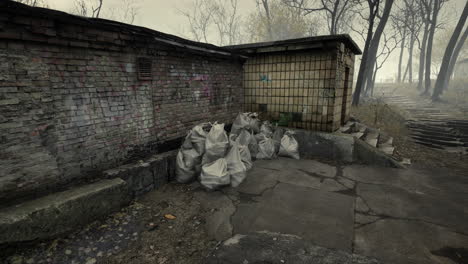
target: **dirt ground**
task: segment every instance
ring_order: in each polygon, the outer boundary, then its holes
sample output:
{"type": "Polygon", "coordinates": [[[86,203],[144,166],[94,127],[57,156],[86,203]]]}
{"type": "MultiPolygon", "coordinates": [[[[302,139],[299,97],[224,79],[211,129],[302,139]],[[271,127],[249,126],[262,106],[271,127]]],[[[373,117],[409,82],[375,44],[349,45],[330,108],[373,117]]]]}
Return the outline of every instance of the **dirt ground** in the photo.
{"type": "Polygon", "coordinates": [[[143,207],[141,220],[146,226],[145,230],[141,233],[140,239],[131,245],[129,249],[120,253],[106,258],[100,262],[104,263],[120,264],[133,263],[179,263],[183,264],[196,263],[200,263],[203,258],[207,256],[217,243],[215,240],[209,239],[204,228],[205,219],[204,217],[205,213],[198,202],[194,198],[194,187],[190,185],[182,185],[173,183],[163,186],[161,190],[148,193],[138,201],[143,207]],[[174,220],[165,217],[175,216],[174,220]]]}
{"type": "Polygon", "coordinates": [[[0,263],[11,264],[31,264],[35,263],[78,264],[110,263],[108,264],[147,263],[169,264],[178,263],[183,264],[202,263],[202,259],[208,255],[217,245],[217,241],[209,238],[204,228],[206,212],[194,198],[194,193],[202,191],[195,186],[170,183],[157,190],[145,194],[130,205],[104,219],[97,221],[74,233],[59,238],[55,240],[12,248],[6,248],[0,249],[0,263]]]}

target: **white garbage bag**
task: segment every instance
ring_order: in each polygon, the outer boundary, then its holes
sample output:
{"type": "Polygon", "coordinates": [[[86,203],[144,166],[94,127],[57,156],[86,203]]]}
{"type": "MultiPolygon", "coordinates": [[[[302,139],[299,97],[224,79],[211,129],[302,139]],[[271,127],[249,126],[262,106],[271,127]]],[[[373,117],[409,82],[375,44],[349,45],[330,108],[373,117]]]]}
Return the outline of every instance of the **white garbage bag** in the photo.
{"type": "Polygon", "coordinates": [[[250,127],[250,123],[251,119],[248,115],[248,113],[239,113],[235,119],[231,128],[231,133],[234,134],[239,134],[240,130],[243,129],[249,129],[250,127]]]}
{"type": "Polygon", "coordinates": [[[293,137],[294,132],[292,131],[286,131],[281,141],[279,153],[279,156],[290,157],[296,159],[300,159],[299,153],[298,144],[297,140],[293,137]]]}
{"type": "Polygon", "coordinates": [[[274,139],[275,147],[275,154],[278,154],[280,147],[281,141],[283,137],[284,133],[284,129],[280,127],[277,127],[274,132],[272,136],[273,141],[274,139]]]}
{"type": "Polygon", "coordinates": [[[193,145],[191,139],[192,131],[190,130],[187,135],[184,141],[181,146],[181,149],[192,149],[193,147],[193,145]]]}
{"type": "Polygon", "coordinates": [[[248,147],[251,157],[256,157],[256,155],[258,152],[258,144],[256,139],[253,134],[245,130],[242,130],[236,140],[239,144],[240,145],[244,146],[248,146],[248,147]]]}
{"type": "Polygon", "coordinates": [[[273,128],[270,122],[268,121],[264,121],[261,126],[260,129],[260,133],[261,133],[268,137],[271,137],[273,133],[273,128]]]}
{"type": "Polygon", "coordinates": [[[253,167],[251,154],[249,149],[248,146],[239,145],[239,150],[242,162],[246,168],[247,171],[251,169],[253,167]]]}
{"type": "Polygon", "coordinates": [[[214,123],[211,128],[206,138],[205,145],[205,152],[202,161],[202,165],[212,162],[220,158],[224,158],[228,147],[229,147],[229,142],[228,137],[224,129],[224,124],[220,124],[214,123]]]}
{"type": "Polygon", "coordinates": [[[205,187],[209,189],[215,189],[227,185],[229,185],[230,181],[230,175],[227,170],[227,162],[225,158],[221,158],[213,162],[203,165],[202,168],[200,178],[200,183],[205,187]]]}
{"type": "Polygon", "coordinates": [[[187,183],[192,181],[196,179],[196,175],[200,172],[201,157],[199,153],[194,149],[181,149],[178,153],[176,161],[176,181],[180,183],[187,183]]]}
{"type": "Polygon", "coordinates": [[[236,134],[231,134],[233,133],[229,134],[229,144],[232,148],[233,144],[235,144],[236,140],[238,137],[238,135],[236,134]]]}
{"type": "Polygon", "coordinates": [[[257,159],[272,159],[276,158],[275,147],[275,143],[273,139],[265,136],[264,134],[263,137],[260,141],[258,145],[258,152],[256,156],[257,159]]]}
{"type": "Polygon", "coordinates": [[[260,131],[260,120],[258,118],[258,114],[256,113],[248,113],[248,115],[250,118],[249,122],[250,130],[254,133],[259,133],[260,131]]]}
{"type": "Polygon", "coordinates": [[[203,155],[205,151],[206,137],[208,133],[204,130],[212,125],[208,123],[203,123],[196,126],[191,130],[190,139],[191,142],[196,151],[201,155],[203,155]]]}
{"type": "Polygon", "coordinates": [[[229,175],[230,173],[231,181],[231,185],[232,187],[236,187],[245,179],[247,170],[242,160],[239,149],[237,142],[236,144],[235,142],[226,156],[227,168],[229,175]]]}
{"type": "Polygon", "coordinates": [[[258,117],[257,113],[245,112],[247,113],[239,113],[234,121],[231,129],[231,133],[238,134],[239,134],[241,129],[244,129],[249,130],[255,133],[259,133],[260,129],[260,121],[258,117]]]}

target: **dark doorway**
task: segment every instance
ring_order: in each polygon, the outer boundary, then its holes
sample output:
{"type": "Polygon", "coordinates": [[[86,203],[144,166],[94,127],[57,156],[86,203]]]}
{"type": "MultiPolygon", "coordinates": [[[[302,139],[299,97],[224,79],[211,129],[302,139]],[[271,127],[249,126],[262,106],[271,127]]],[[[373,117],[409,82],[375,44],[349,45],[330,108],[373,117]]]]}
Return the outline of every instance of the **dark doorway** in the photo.
{"type": "Polygon", "coordinates": [[[351,68],[347,67],[345,69],[345,74],[343,92],[342,106],[341,117],[341,125],[345,124],[346,122],[346,112],[348,105],[349,84],[349,73],[350,69],[351,68]]]}

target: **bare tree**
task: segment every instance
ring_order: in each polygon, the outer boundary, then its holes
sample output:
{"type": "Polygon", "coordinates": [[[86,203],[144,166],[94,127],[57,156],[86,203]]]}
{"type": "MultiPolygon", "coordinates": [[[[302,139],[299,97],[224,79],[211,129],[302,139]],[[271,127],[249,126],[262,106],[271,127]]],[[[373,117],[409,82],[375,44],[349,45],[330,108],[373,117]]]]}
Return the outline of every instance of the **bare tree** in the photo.
{"type": "Polygon", "coordinates": [[[366,39],[366,42],[359,70],[356,84],[356,88],[353,97],[352,105],[358,105],[360,99],[361,93],[364,89],[364,85],[366,84],[367,78],[372,78],[372,69],[374,69],[375,64],[376,60],[376,56],[378,49],[381,37],[390,15],[394,0],[386,0],[382,15],[379,14],[379,7],[381,0],[367,0],[369,15],[367,19],[368,23],[368,31],[366,39]],[[378,16],[380,19],[375,30],[375,34],[373,31],[375,21],[378,16]]]}
{"type": "Polygon", "coordinates": [[[457,45],[454,50],[449,66],[447,75],[448,77],[446,80],[445,88],[443,89],[447,89],[452,76],[453,76],[454,69],[457,62],[457,60],[461,52],[463,47],[466,47],[466,43],[468,35],[468,27],[466,27],[464,32],[457,44],[457,45]]]}
{"type": "Polygon", "coordinates": [[[194,0],[191,6],[179,10],[180,13],[188,20],[190,36],[188,36],[196,41],[213,42],[219,45],[230,45],[240,43],[242,38],[241,29],[241,17],[238,11],[238,0],[194,0]]]}
{"type": "Polygon", "coordinates": [[[272,24],[272,18],[270,9],[270,5],[268,0],[256,0],[257,4],[257,6],[260,6],[260,2],[264,9],[267,23],[267,27],[268,33],[270,40],[273,39],[272,24]]]}
{"type": "Polygon", "coordinates": [[[139,7],[137,4],[136,0],[121,0],[122,2],[123,7],[120,19],[119,20],[126,23],[133,24],[135,21],[135,19],[139,11],[139,7]]]}
{"type": "Polygon", "coordinates": [[[430,25],[428,35],[426,55],[425,62],[425,89],[422,95],[428,95],[431,87],[431,74],[432,54],[432,50],[434,38],[435,31],[437,26],[437,21],[439,13],[442,7],[446,0],[434,0],[431,8],[430,4],[432,0],[420,0],[427,12],[429,20],[430,25]],[[432,17],[431,15],[432,12],[432,17]]]}
{"type": "Polygon", "coordinates": [[[116,2],[108,2],[113,3],[104,5],[104,0],[74,0],[74,6],[71,10],[71,13],[82,16],[96,18],[104,18],[118,21],[126,23],[133,24],[137,15],[139,10],[139,6],[138,4],[140,0],[120,0],[116,2]]]}
{"type": "Polygon", "coordinates": [[[224,0],[217,0],[211,4],[214,4],[213,22],[217,28],[219,41],[218,42],[219,45],[231,45],[239,43],[241,38],[240,25],[240,18],[238,14],[238,0],[229,0],[229,4],[224,0]]]}
{"type": "Polygon", "coordinates": [[[391,15],[392,24],[393,26],[397,31],[399,35],[400,40],[400,50],[398,66],[397,77],[397,81],[399,84],[402,80],[402,65],[404,53],[406,46],[405,46],[407,34],[407,27],[405,26],[408,22],[408,17],[405,9],[400,7],[397,12],[391,15]]]}
{"type": "Polygon", "coordinates": [[[246,28],[248,33],[249,41],[268,41],[292,38],[297,38],[316,35],[320,26],[317,16],[305,16],[302,14],[302,10],[287,5],[281,0],[267,0],[267,10],[260,0],[257,3],[257,11],[248,15],[246,20],[246,28]]]}
{"type": "Polygon", "coordinates": [[[379,48],[379,51],[376,57],[376,60],[374,68],[372,72],[372,77],[368,78],[366,86],[365,94],[373,96],[377,72],[381,69],[386,62],[390,56],[398,46],[402,40],[396,36],[399,34],[395,32],[389,36],[383,31],[383,39],[381,48],[379,48]]]}
{"type": "Polygon", "coordinates": [[[405,26],[408,30],[410,35],[408,51],[408,76],[409,82],[412,83],[413,79],[413,53],[416,40],[422,27],[422,20],[419,14],[420,14],[419,6],[416,0],[404,0],[405,5],[409,19],[408,18],[407,23],[405,26]]]}
{"type": "Polygon", "coordinates": [[[49,6],[47,2],[47,0],[14,0],[17,2],[21,3],[35,7],[43,7],[48,8],[49,6]]]}
{"type": "Polygon", "coordinates": [[[355,1],[351,0],[321,0],[316,2],[316,6],[307,6],[307,0],[283,0],[283,2],[289,5],[302,11],[304,15],[306,15],[314,13],[319,12],[324,14],[327,21],[328,30],[331,35],[338,34],[344,31],[349,26],[351,18],[351,10],[355,1]]]}
{"type": "Polygon", "coordinates": [[[82,16],[95,18],[99,18],[103,4],[103,0],[92,1],[84,0],[75,0],[74,3],[74,8],[72,11],[74,14],[82,16]]]}
{"type": "Polygon", "coordinates": [[[425,63],[427,47],[428,37],[429,28],[431,23],[430,20],[430,15],[432,11],[432,1],[434,0],[429,0],[425,6],[423,3],[424,0],[422,0],[418,3],[420,3],[420,15],[422,19],[424,25],[423,36],[421,41],[418,40],[420,50],[419,61],[418,84],[417,90],[422,90],[423,88],[423,84],[425,69],[425,63]]]}
{"type": "Polygon", "coordinates": [[[455,29],[446,48],[443,58],[442,62],[436,82],[433,95],[432,96],[432,100],[435,101],[440,100],[440,96],[445,88],[448,82],[449,76],[449,66],[452,60],[456,61],[457,58],[453,56],[454,54],[454,49],[457,44],[457,41],[459,41],[459,37],[467,19],[468,13],[468,2],[467,2],[462,13],[455,29]]]}
{"type": "Polygon", "coordinates": [[[196,41],[203,41],[207,43],[209,42],[208,39],[209,29],[211,24],[214,11],[213,7],[208,0],[195,0],[189,8],[184,10],[180,9],[179,11],[182,15],[186,17],[189,23],[189,30],[191,34],[192,39],[196,41]]]}

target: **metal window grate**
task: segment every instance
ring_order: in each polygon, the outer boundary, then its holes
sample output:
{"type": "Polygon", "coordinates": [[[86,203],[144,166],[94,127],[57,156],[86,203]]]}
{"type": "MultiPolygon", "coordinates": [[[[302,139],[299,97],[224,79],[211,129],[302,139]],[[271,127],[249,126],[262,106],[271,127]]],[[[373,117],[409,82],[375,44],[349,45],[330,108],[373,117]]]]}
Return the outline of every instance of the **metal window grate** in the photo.
{"type": "Polygon", "coordinates": [[[152,78],[152,63],[151,59],[147,58],[138,58],[137,61],[138,69],[137,67],[138,79],[141,80],[151,80],[152,78]]]}

